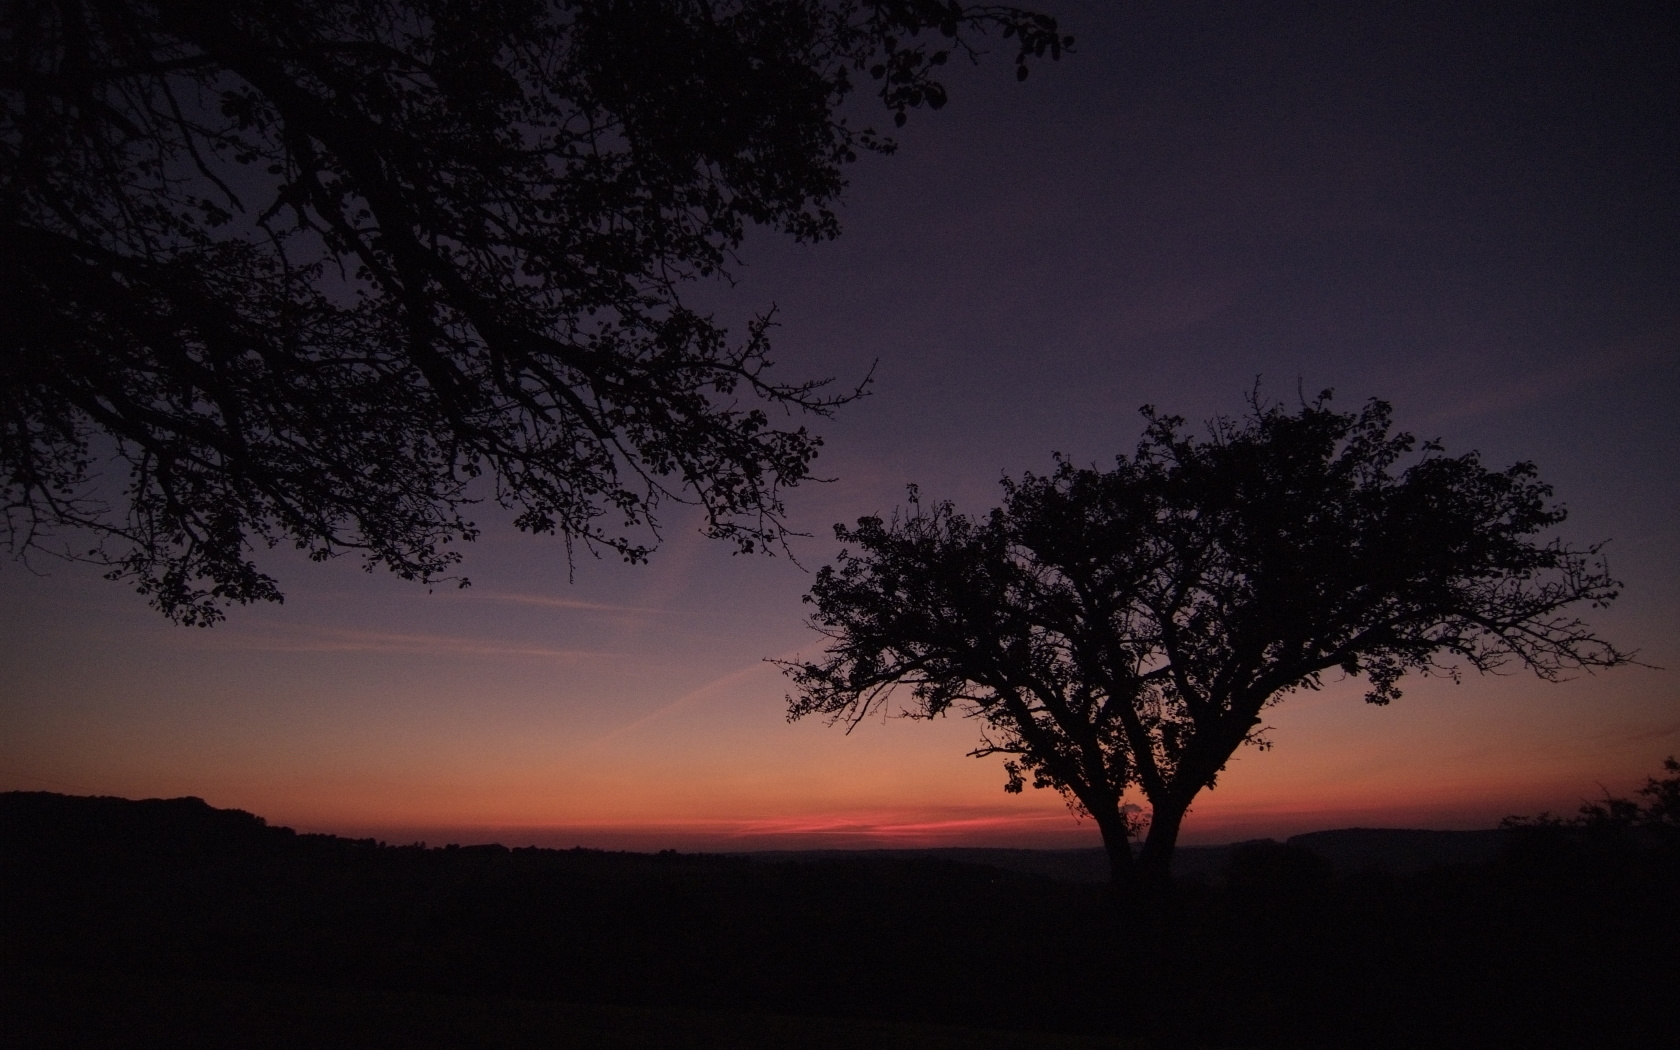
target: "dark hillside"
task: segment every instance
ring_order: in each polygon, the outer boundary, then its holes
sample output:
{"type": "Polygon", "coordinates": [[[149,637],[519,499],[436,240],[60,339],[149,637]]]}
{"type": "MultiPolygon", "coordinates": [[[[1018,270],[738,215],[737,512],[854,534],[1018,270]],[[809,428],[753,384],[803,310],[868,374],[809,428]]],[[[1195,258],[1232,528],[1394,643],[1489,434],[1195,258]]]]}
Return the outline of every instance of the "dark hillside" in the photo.
{"type": "MultiPolygon", "coordinates": [[[[1452,865],[1488,863],[1496,858],[1509,835],[1502,830],[1458,831],[1352,828],[1291,836],[1287,841],[1317,854],[1342,873],[1371,872],[1395,875],[1408,875],[1452,865]]],[[[1048,877],[1069,882],[1102,883],[1109,879],[1106,852],[1100,847],[1077,849],[1032,849],[949,847],[913,849],[766,851],[737,854],[761,862],[808,862],[851,859],[941,859],[1048,877]]],[[[1246,844],[1180,847],[1173,857],[1173,872],[1177,877],[1217,879],[1225,871],[1235,851],[1246,844]]],[[[1274,842],[1260,839],[1254,844],[1274,842]]]]}
{"type": "Polygon", "coordinates": [[[1058,849],[1027,849],[971,847],[939,847],[941,848],[773,850],[734,854],[760,864],[805,863],[826,863],[838,861],[917,861],[936,860],[989,867],[1021,874],[1043,876],[1061,881],[1079,883],[1105,883],[1108,878],[1108,865],[1105,852],[1100,848],[1058,849]]]}
{"type": "Polygon", "coordinates": [[[1328,860],[1340,872],[1376,871],[1387,874],[1407,875],[1453,865],[1489,863],[1497,858],[1509,837],[1509,833],[1501,830],[1457,831],[1352,828],[1303,834],[1289,837],[1288,844],[1302,847],[1328,860]]]}
{"type": "Polygon", "coordinates": [[[1558,835],[1530,837],[1487,863],[1407,875],[1349,873],[1298,844],[1258,844],[1235,850],[1218,881],[1184,883],[1151,923],[1115,907],[1102,887],[936,856],[850,856],[818,860],[472,847],[424,848],[295,833],[194,799],[136,802],[17,792],[0,796],[0,964],[14,993],[1,1020],[15,1032],[55,1001],[68,1013],[121,1015],[107,1000],[145,982],[204,988],[295,989],[298,1002],[370,1003],[408,995],[434,1013],[449,1003],[569,1004],[657,1018],[681,1011],[830,1018],[829,1026],[914,1024],[1148,1038],[1165,1047],[1646,1047],[1677,1044],[1672,988],[1680,986],[1677,864],[1671,851],[1558,835]],[[16,992],[29,983],[50,985],[39,997],[16,992]]]}

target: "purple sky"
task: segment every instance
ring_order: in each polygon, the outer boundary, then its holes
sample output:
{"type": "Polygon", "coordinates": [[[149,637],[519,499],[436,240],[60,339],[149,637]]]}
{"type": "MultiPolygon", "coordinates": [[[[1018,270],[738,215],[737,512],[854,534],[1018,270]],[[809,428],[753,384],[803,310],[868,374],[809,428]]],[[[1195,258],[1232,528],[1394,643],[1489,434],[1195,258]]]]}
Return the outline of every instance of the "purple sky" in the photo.
{"type": "MultiPolygon", "coordinates": [[[[826,425],[822,471],[839,480],[791,493],[800,559],[812,569],[833,555],[832,523],[892,509],[910,481],[973,512],[996,503],[998,475],[1048,467],[1052,450],[1099,463],[1136,442],[1142,403],[1196,419],[1236,410],[1257,376],[1278,397],[1331,386],[1345,409],[1375,395],[1393,402],[1401,426],[1499,464],[1532,458],[1572,512],[1563,534],[1578,543],[1605,539],[1625,596],[1593,623],[1662,668],[1680,667],[1680,425],[1680,37],[1630,6],[1290,5],[1065,3],[1051,7],[1078,38],[1077,52],[1017,85],[1000,57],[953,74],[950,107],[913,116],[898,154],[856,165],[840,241],[809,247],[756,237],[736,287],[695,289],[695,298],[736,319],[776,303],[783,374],[857,378],[879,358],[874,395],[826,425]]],[[[130,593],[79,567],[5,565],[0,583],[0,787],[138,796],[194,794],[302,827],[413,837],[682,848],[929,843],[1059,844],[1096,841],[1049,793],[1005,796],[997,761],[963,758],[976,730],[961,722],[868,724],[852,735],[782,718],[784,685],[760,659],[816,649],[799,601],[811,578],[786,559],[733,558],[677,513],[652,567],[584,561],[569,584],[561,545],[494,526],[468,556],[471,590],[436,594],[342,565],[276,560],[287,604],[240,611],[212,632],[169,628],[130,593]]],[[[1246,752],[1190,816],[1187,839],[1211,841],[1358,823],[1468,827],[1632,785],[1680,747],[1680,681],[1673,670],[1629,668],[1553,687],[1524,678],[1414,683],[1392,708],[1367,708],[1351,683],[1273,709],[1273,751],[1246,752]]]]}

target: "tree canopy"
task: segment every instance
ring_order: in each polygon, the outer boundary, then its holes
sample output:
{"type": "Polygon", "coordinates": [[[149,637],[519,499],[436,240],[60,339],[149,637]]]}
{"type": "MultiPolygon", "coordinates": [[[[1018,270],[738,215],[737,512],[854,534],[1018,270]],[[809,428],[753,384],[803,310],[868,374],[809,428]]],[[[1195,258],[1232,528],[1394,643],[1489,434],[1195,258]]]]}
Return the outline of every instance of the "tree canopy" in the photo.
{"type": "Polygon", "coordinates": [[[853,399],[860,390],[771,377],[767,314],[738,334],[682,302],[684,281],[727,273],[748,228],[759,224],[808,241],[834,236],[843,165],[893,142],[848,118],[846,100],[867,85],[901,126],[910,108],[945,104],[938,72],[950,55],[973,58],[984,33],[1007,37],[1018,67],[1071,44],[1047,15],[934,0],[177,0],[21,0],[0,16],[0,454],[8,542],[15,553],[41,549],[99,562],[181,623],[212,623],[227,605],[281,597],[253,556],[285,542],[320,560],[350,550],[409,579],[444,579],[477,529],[468,508],[486,496],[512,510],[517,526],[641,561],[657,543],[660,501],[698,503],[709,534],[753,551],[784,537],[782,490],[808,478],[821,441],[798,421],[853,399]]]}
{"type": "Polygon", "coordinates": [[[1243,743],[1264,744],[1262,711],[1296,692],[1321,688],[1328,673],[1362,677],[1374,705],[1396,700],[1402,677],[1523,668],[1551,681],[1572,669],[1609,667],[1631,659],[1566,610],[1579,603],[1603,607],[1618,593],[1597,546],[1578,548],[1546,535],[1566,518],[1531,462],[1489,470],[1474,453],[1455,456],[1392,429],[1390,405],[1373,400],[1357,413],[1335,412],[1328,392],[1295,411],[1254,398],[1245,417],[1215,419],[1201,438],[1185,430],[1183,419],[1145,408],[1146,431],[1135,452],[1108,470],[1077,467],[1060,456],[1052,473],[1004,480],[1004,505],[979,519],[959,514],[948,501],[924,505],[912,487],[908,512],[835,528],[847,549],[820,571],[806,601],[815,608],[810,623],[831,642],[823,658],[784,665],[799,693],[789,699],[791,719],[818,714],[853,724],[907,692],[906,714],[929,719],[955,709],[984,723],[976,754],[1006,756],[1007,790],[1054,787],[1102,831],[1117,884],[1165,879],[1184,813],[1243,743]],[[1147,827],[1136,861],[1130,842],[1147,827]],[[1147,815],[1127,799],[1142,794],[1147,815]]]}

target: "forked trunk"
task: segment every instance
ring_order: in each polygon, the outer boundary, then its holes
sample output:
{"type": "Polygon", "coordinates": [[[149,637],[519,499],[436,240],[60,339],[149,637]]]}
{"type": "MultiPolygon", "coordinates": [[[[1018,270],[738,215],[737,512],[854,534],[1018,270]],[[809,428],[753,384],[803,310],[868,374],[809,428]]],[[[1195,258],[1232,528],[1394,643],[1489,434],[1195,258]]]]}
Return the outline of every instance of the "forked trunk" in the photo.
{"type": "Polygon", "coordinates": [[[1149,847],[1146,839],[1144,854],[1133,855],[1129,822],[1118,810],[1111,816],[1098,822],[1110,864],[1110,894],[1115,916],[1128,937],[1142,938],[1135,943],[1162,947],[1167,936],[1169,887],[1163,863],[1159,877],[1143,865],[1149,847]]]}
{"type": "Polygon", "coordinates": [[[1188,807],[1156,803],[1153,807],[1150,825],[1141,851],[1136,860],[1139,879],[1151,888],[1162,888],[1170,883],[1171,863],[1181,824],[1188,807]]]}
{"type": "Polygon", "coordinates": [[[1123,815],[1117,810],[1112,814],[1099,814],[1095,815],[1110,866],[1110,886],[1115,893],[1123,896],[1130,896],[1135,890],[1138,879],[1137,864],[1132,853],[1129,826],[1123,815]]]}

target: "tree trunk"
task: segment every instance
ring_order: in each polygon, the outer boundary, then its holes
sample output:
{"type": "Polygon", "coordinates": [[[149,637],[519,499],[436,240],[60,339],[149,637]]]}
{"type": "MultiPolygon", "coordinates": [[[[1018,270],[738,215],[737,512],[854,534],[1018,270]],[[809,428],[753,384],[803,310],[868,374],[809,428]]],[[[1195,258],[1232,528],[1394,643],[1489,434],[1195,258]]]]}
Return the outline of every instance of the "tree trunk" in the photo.
{"type": "Polygon", "coordinates": [[[1110,867],[1110,886],[1116,893],[1125,896],[1134,892],[1137,882],[1137,866],[1132,854],[1128,823],[1116,805],[1114,813],[1093,814],[1102,836],[1110,867]]]}
{"type": "Polygon", "coordinates": [[[1143,847],[1137,859],[1136,866],[1139,880],[1152,887],[1164,887],[1170,882],[1171,862],[1181,824],[1188,807],[1184,805],[1155,803],[1152,808],[1151,822],[1143,847]]]}
{"type": "MultiPolygon", "coordinates": [[[[1115,812],[1105,820],[1098,821],[1110,863],[1110,895],[1119,928],[1131,942],[1150,952],[1164,949],[1169,935],[1170,921],[1168,913],[1169,886],[1162,866],[1162,876],[1157,878],[1142,865],[1143,855],[1134,858],[1130,834],[1131,826],[1117,806],[1115,812]]],[[[1152,825],[1151,837],[1145,843],[1145,856],[1154,834],[1152,825]]],[[[1173,819],[1174,838],[1179,817],[1173,819]]],[[[1170,846],[1166,857],[1170,861],[1170,846]]]]}

